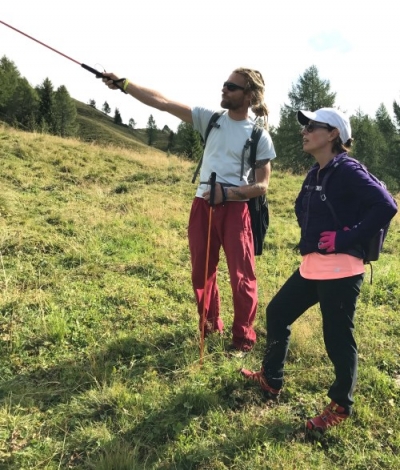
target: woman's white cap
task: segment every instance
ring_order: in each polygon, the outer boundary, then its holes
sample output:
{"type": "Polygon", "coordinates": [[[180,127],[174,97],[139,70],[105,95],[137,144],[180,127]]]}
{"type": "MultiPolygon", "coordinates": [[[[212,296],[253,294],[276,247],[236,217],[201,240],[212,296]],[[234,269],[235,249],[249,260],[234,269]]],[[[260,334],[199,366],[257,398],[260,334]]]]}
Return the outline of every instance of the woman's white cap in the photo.
{"type": "Polygon", "coordinates": [[[307,125],[310,120],[322,123],[328,124],[332,127],[337,128],[339,131],[342,142],[345,143],[351,138],[351,127],[349,119],[345,114],[338,110],[333,108],[322,108],[316,111],[299,110],[297,113],[297,119],[301,125],[307,125]]]}

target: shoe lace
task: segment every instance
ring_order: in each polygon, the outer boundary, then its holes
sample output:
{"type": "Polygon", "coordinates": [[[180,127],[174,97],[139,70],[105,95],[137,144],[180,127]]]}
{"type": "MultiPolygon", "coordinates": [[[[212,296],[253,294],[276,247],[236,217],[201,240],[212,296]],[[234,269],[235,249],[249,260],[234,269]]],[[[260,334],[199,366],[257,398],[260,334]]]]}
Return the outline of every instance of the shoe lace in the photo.
{"type": "Polygon", "coordinates": [[[265,379],[262,370],[258,372],[254,373],[252,377],[252,380],[259,382],[260,386],[266,391],[271,393],[275,395],[279,394],[279,391],[271,387],[268,383],[266,379],[265,379]]]}
{"type": "Polygon", "coordinates": [[[335,405],[331,405],[327,406],[323,412],[320,416],[320,417],[328,426],[331,425],[337,424],[342,421],[346,417],[344,413],[339,413],[337,410],[338,406],[336,403],[335,405]]]}

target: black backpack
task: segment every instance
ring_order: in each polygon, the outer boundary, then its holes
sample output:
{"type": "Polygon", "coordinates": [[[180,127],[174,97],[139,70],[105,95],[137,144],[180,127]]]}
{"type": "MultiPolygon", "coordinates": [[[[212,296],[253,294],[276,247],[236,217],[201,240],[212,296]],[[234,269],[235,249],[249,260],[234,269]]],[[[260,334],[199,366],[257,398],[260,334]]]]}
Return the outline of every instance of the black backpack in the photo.
{"type": "MultiPolygon", "coordinates": [[[[262,195],[251,199],[248,202],[249,214],[250,212],[255,254],[257,256],[262,254],[264,241],[269,225],[269,210],[266,195],[262,195]]],[[[243,178],[244,158],[247,149],[250,147],[250,163],[252,170],[252,180],[255,181],[255,166],[258,142],[262,134],[262,128],[256,125],[255,125],[249,139],[245,142],[242,157],[242,170],[241,179],[243,178]]],[[[221,111],[213,114],[210,119],[205,132],[204,141],[204,147],[205,147],[210,131],[214,128],[218,128],[220,127],[217,122],[220,117],[225,111],[221,111]]],[[[203,157],[201,157],[195,171],[191,182],[194,183],[201,167],[203,157]]]]}

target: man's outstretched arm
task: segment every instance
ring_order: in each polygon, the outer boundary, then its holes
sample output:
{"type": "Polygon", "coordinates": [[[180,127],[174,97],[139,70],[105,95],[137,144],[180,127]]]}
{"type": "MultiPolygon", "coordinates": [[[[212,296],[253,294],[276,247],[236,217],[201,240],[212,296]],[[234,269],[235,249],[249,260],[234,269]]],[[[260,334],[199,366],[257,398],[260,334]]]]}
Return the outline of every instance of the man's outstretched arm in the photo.
{"type": "Polygon", "coordinates": [[[186,122],[192,123],[192,114],[191,109],[189,106],[170,100],[160,93],[154,90],[143,87],[133,83],[129,79],[127,84],[122,82],[120,86],[115,85],[115,81],[120,79],[115,74],[111,73],[102,73],[107,78],[103,78],[103,80],[110,89],[120,89],[121,85],[127,93],[142,103],[159,110],[167,112],[186,122]]]}

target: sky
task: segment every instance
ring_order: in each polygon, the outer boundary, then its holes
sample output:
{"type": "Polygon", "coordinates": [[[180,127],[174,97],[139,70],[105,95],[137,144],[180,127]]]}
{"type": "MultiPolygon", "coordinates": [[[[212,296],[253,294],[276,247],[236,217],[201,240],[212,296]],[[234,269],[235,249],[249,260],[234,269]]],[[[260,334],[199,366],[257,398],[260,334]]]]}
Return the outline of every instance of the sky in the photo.
{"type": "Polygon", "coordinates": [[[138,128],[144,128],[151,113],[160,129],[166,125],[175,130],[180,122],[177,118],[144,105],[119,91],[111,91],[98,79],[79,66],[83,63],[102,71],[113,72],[136,83],[156,90],[176,101],[192,106],[197,105],[219,110],[222,84],[234,69],[240,66],[254,68],[262,73],[266,83],[265,101],[270,111],[269,123],[278,126],[281,106],[289,103],[288,93],[312,64],[318,68],[320,79],[329,81],[332,92],[336,92],[335,105],[350,115],[360,110],[373,117],[382,102],[393,116],[393,100],[400,104],[400,68],[399,61],[400,35],[397,0],[364,1],[338,0],[331,2],[288,0],[253,0],[248,2],[236,0],[135,0],[128,2],[102,2],[91,0],[21,0],[9,3],[3,0],[0,7],[0,20],[29,35],[68,56],[70,60],[20,34],[0,23],[0,57],[5,56],[14,62],[20,72],[33,87],[49,77],[55,89],[64,84],[72,97],[85,103],[94,99],[99,110],[106,100],[113,111],[118,108],[125,124],[134,119],[138,128]]]}

